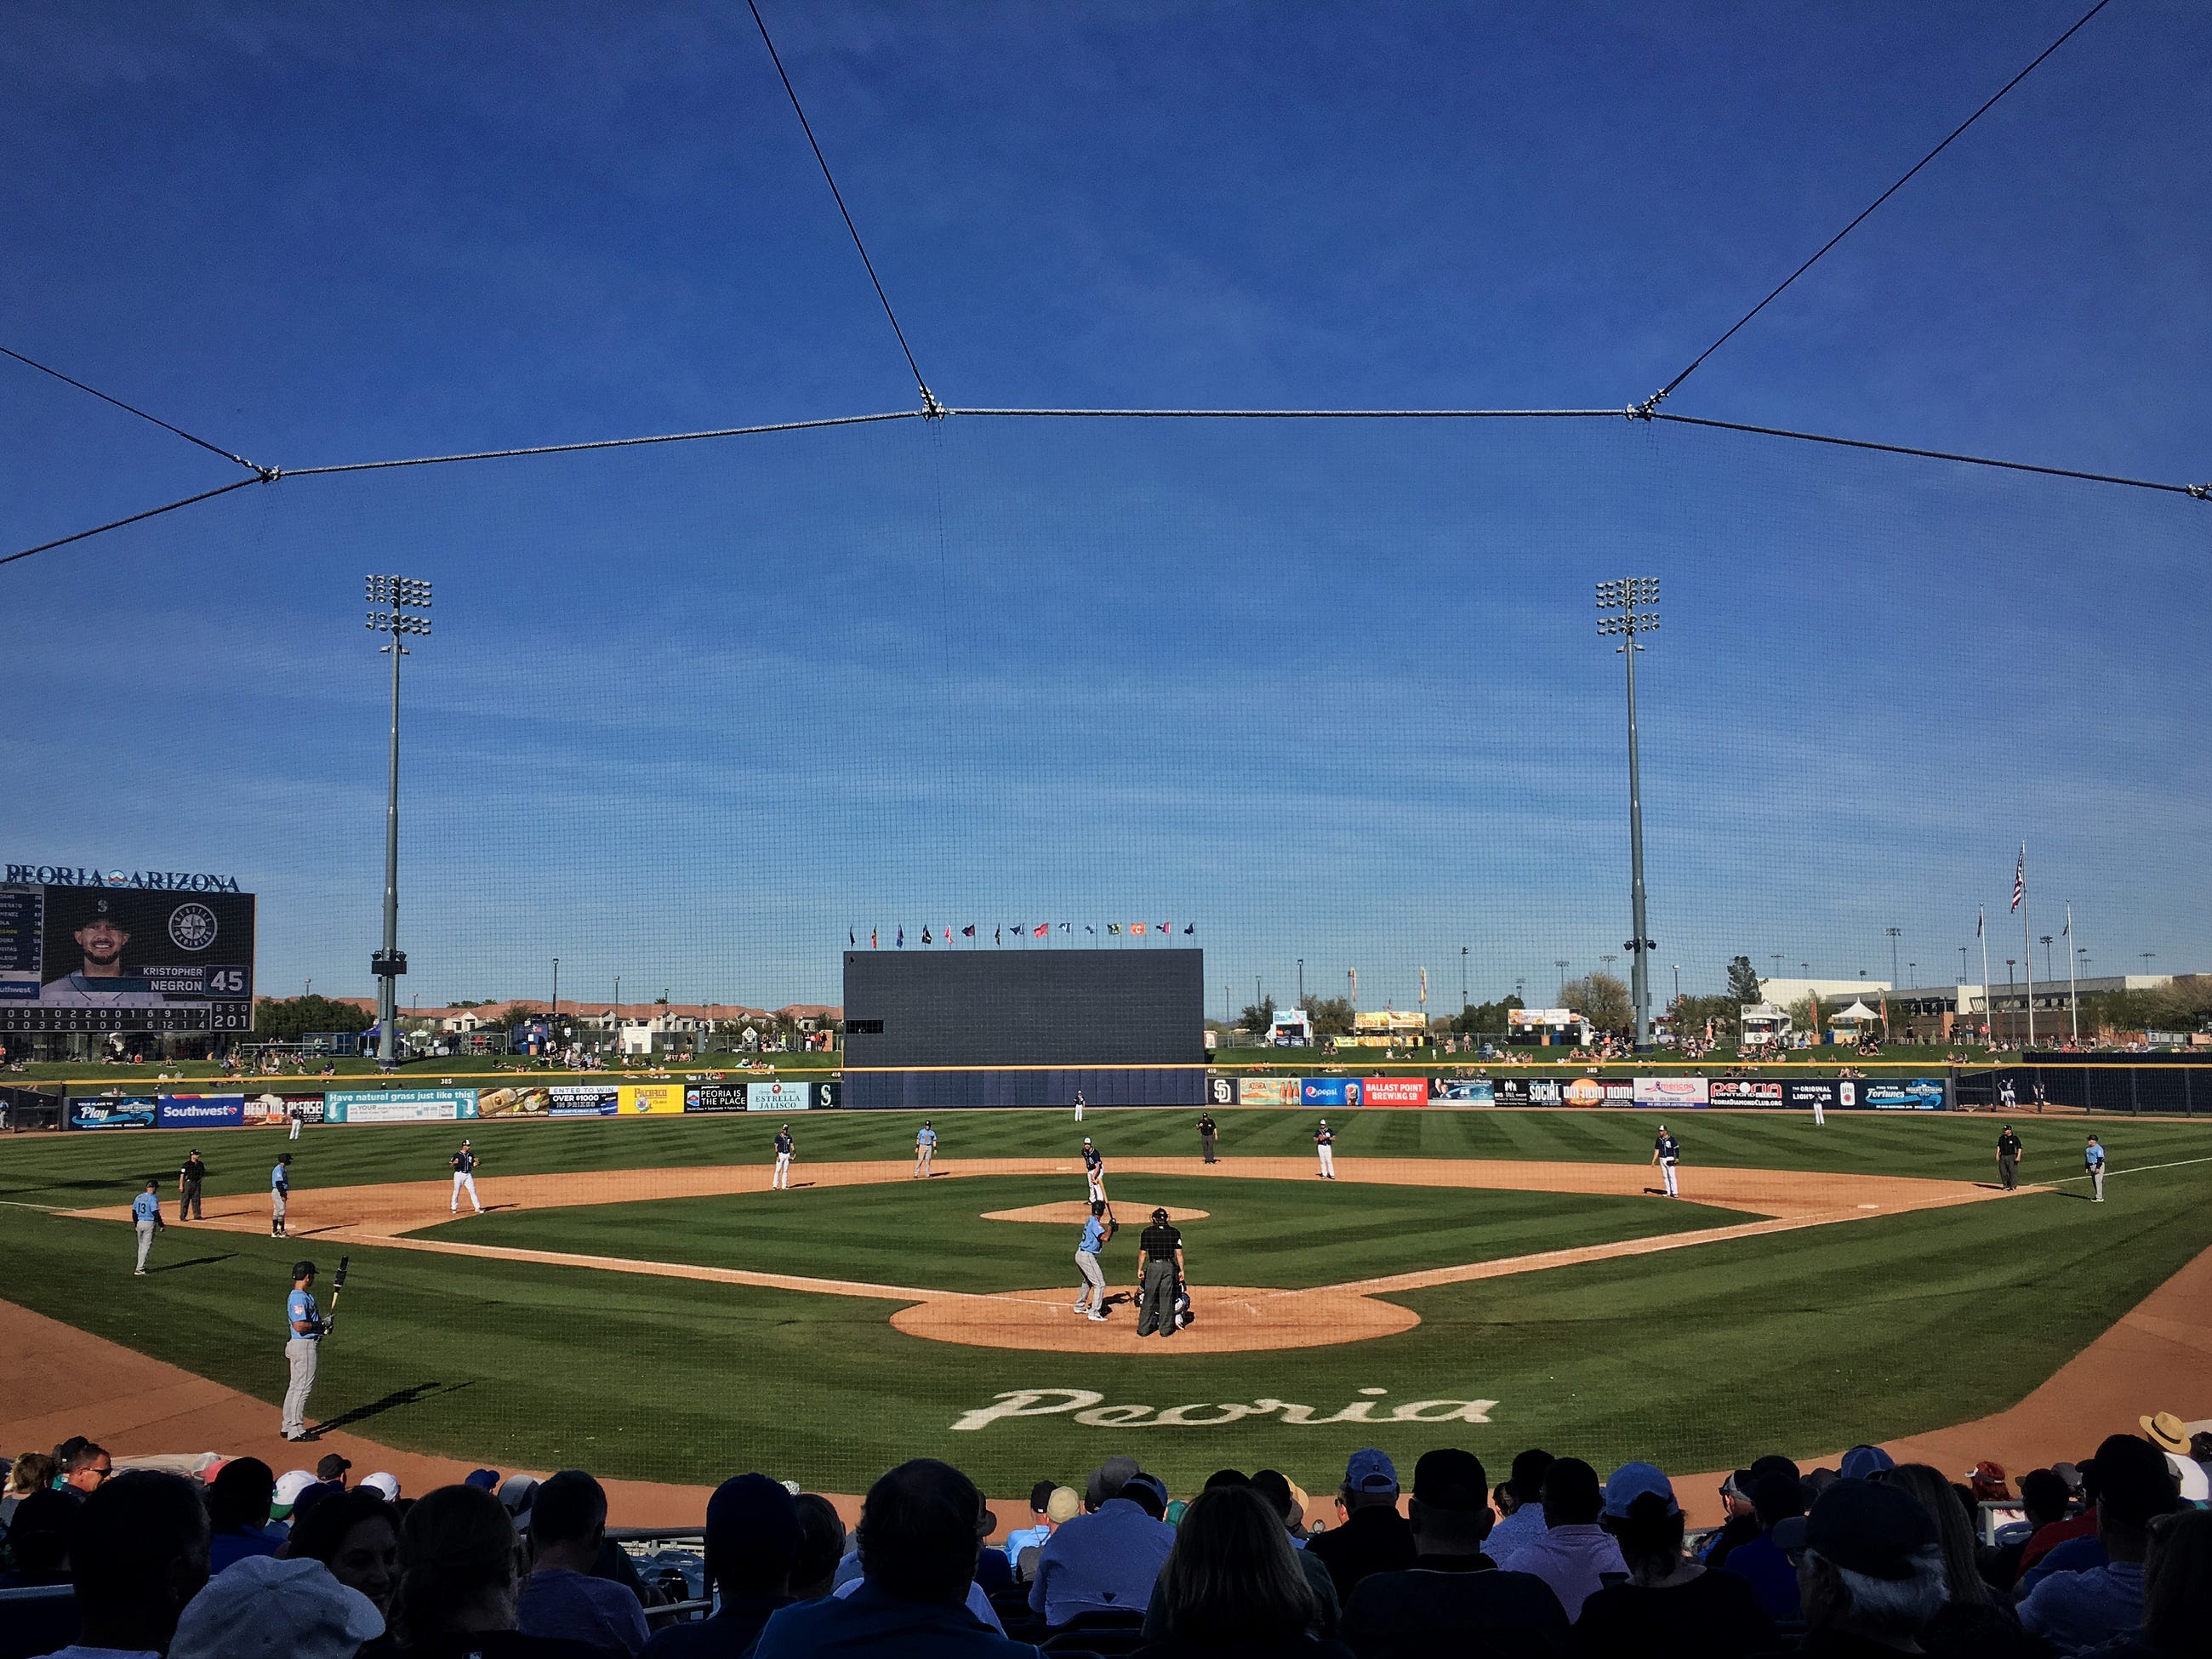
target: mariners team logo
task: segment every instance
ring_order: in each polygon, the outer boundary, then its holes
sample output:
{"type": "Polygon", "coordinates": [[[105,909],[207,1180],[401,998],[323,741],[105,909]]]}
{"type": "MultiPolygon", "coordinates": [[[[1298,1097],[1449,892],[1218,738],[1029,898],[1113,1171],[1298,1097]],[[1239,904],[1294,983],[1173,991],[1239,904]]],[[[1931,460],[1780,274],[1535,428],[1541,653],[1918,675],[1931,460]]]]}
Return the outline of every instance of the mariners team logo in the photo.
{"type": "Polygon", "coordinates": [[[213,944],[217,935],[217,921],[212,911],[204,905],[194,902],[179,906],[173,912],[168,923],[169,936],[180,949],[197,951],[206,949],[213,944]]]}

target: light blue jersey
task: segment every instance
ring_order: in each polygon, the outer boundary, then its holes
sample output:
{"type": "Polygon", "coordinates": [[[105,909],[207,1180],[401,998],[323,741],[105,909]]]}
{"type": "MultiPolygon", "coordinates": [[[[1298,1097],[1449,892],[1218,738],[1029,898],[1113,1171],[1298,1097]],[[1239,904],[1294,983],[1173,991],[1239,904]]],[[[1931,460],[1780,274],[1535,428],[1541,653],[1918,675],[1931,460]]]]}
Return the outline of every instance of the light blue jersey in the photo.
{"type": "Polygon", "coordinates": [[[1105,1238],[1106,1230],[1100,1218],[1094,1215],[1087,1218],[1079,1249],[1083,1252],[1094,1255],[1099,1254],[1105,1238]]]}
{"type": "Polygon", "coordinates": [[[917,1147],[933,1149],[938,1143],[938,1136],[933,1129],[924,1128],[917,1133],[917,1147]]]}
{"type": "Polygon", "coordinates": [[[280,1164],[272,1168],[270,1177],[271,1190],[279,1193],[289,1193],[289,1178],[286,1166],[280,1164]]]}
{"type": "Polygon", "coordinates": [[[134,1200],[131,1206],[132,1214],[136,1221],[153,1221],[160,1219],[160,1204],[158,1197],[152,1192],[142,1192],[134,1200]]]}
{"type": "Polygon", "coordinates": [[[291,1291],[288,1298],[286,1334],[288,1340],[320,1340],[319,1318],[314,1297],[310,1291],[296,1288],[291,1291]],[[301,1333],[294,1328],[300,1322],[306,1322],[316,1328],[307,1333],[301,1333]]]}
{"type": "Polygon", "coordinates": [[[2094,1170],[2103,1166],[2106,1160],[2106,1151],[2100,1143],[2092,1142],[2084,1149],[2085,1168],[2094,1170]]]}

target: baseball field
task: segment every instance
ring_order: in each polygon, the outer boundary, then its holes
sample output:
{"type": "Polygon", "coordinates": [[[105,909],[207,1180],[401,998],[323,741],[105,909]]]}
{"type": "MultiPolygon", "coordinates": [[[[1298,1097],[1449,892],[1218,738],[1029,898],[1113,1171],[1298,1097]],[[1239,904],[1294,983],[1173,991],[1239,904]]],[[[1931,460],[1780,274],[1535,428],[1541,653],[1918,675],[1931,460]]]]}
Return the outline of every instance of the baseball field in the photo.
{"type": "MultiPolygon", "coordinates": [[[[932,1178],[912,1178],[915,1115],[847,1113],[799,1118],[793,1188],[769,1191],[771,1122],[747,1116],[369,1127],[95,1133],[18,1138],[0,1147],[0,1298],[57,1323],[1,1360],[0,1449],[66,1422],[123,1451],[250,1450],[162,1441],[207,1431],[217,1399],[246,1410],[240,1429],[274,1440],[289,1263],[316,1257],[325,1306],[339,1256],[351,1264],[310,1413],[338,1437],[416,1455],[696,1486],[750,1467],[848,1493],[906,1456],[942,1455],[1001,1493],[1127,1449],[1183,1490],[1218,1467],[1273,1464],[1316,1491],[1364,1443],[1408,1456],[1447,1439],[1498,1462],[1529,1443],[1686,1471],[1726,1468],[1765,1449],[1815,1457],[1863,1440],[1917,1437],[2013,1409],[2212,1247],[2212,1124],[2132,1120],[2026,1119],[2025,1191],[1996,1190],[1992,1120],[1942,1115],[1688,1113],[1671,1122],[1684,1147],[1680,1201],[1657,1195],[1651,1113],[1425,1109],[1340,1116],[1334,1183],[1316,1178],[1310,1112],[1221,1110],[1220,1164],[1205,1164],[1187,1111],[947,1114],[932,1178]],[[1113,1291],[1134,1287],[1138,1232],[1158,1205],[1182,1229],[1196,1322],[1173,1338],[1139,1340],[1127,1300],[1097,1324],[1073,1313],[1084,1133],[1097,1139],[1121,1231],[1103,1261],[1113,1291]],[[169,1225],[139,1279],[125,1206],[147,1176],[160,1178],[169,1225]],[[452,1218],[447,1162],[465,1132],[475,1139],[485,1213],[452,1218]],[[177,1221],[174,1180],[190,1143],[210,1164],[205,1221],[177,1221]],[[268,1167],[292,1150],[291,1238],[268,1236],[268,1167]],[[2112,1151],[2106,1203],[2091,1203],[2078,1152],[2094,1130],[2112,1151]]],[[[2131,1377],[2145,1411],[2212,1413],[2202,1305],[2131,1377]]]]}

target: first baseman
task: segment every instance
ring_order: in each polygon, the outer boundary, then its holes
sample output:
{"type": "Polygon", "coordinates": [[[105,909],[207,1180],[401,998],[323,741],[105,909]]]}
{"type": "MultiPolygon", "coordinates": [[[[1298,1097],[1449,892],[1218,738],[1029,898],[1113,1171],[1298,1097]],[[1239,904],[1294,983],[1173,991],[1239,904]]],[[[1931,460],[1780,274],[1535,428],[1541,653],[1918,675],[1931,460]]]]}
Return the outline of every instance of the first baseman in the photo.
{"type": "Polygon", "coordinates": [[[474,1174],[477,1161],[470,1141],[465,1139],[459,1149],[449,1161],[453,1177],[451,1212],[458,1215],[459,1197],[465,1189],[476,1213],[482,1213],[483,1209],[477,1194],[474,1174]]]}
{"type": "Polygon", "coordinates": [[[137,1254],[135,1276],[145,1276],[150,1251],[155,1235],[166,1228],[161,1211],[157,1182],[149,1178],[143,1191],[134,1199],[131,1208],[137,1237],[137,1254]]]}
{"type": "Polygon", "coordinates": [[[795,1142],[790,1133],[788,1123],[781,1125],[774,1142],[775,1157],[772,1189],[787,1189],[789,1185],[789,1168],[795,1149],[795,1142]]]}
{"type": "Polygon", "coordinates": [[[931,1173],[931,1164],[938,1139],[930,1121],[926,1120],[916,1137],[916,1158],[913,1178],[927,1179],[931,1173]]]}
{"type": "Polygon", "coordinates": [[[1106,1198],[1103,1178],[1103,1156],[1098,1152],[1090,1138],[1085,1137],[1082,1145],[1082,1158],[1085,1168],[1088,1198],[1094,1204],[1104,1201],[1106,1198]]]}
{"type": "Polygon", "coordinates": [[[1662,1170],[1665,1195],[1679,1199],[1676,1169],[1680,1150],[1678,1141],[1662,1122],[1655,1143],[1652,1160],[1662,1170]]]}
{"type": "Polygon", "coordinates": [[[287,1231],[287,1215],[289,1188],[289,1170],[293,1161],[293,1155],[289,1152],[280,1155],[270,1174],[272,1213],[271,1237],[284,1237],[287,1231]]]}
{"type": "Polygon", "coordinates": [[[2085,1169],[2094,1182],[2094,1202],[2104,1202],[2104,1187],[2106,1163],[2106,1153],[2098,1137],[2094,1134],[2088,1136],[2084,1151],[2085,1169]]]}
{"type": "Polygon", "coordinates": [[[1319,1178],[1335,1180],[1333,1150],[1334,1134],[1326,1120],[1322,1119],[1311,1136],[1316,1149],[1319,1164],[1319,1178]]]}

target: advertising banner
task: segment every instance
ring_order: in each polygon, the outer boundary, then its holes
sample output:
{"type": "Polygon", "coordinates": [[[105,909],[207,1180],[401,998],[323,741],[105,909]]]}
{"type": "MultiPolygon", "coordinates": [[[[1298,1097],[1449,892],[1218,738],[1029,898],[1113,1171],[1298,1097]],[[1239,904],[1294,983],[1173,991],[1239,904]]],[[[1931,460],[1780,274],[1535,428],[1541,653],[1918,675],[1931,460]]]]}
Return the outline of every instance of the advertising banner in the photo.
{"type": "Polygon", "coordinates": [[[1293,1078],[1246,1076],[1237,1079],[1237,1103],[1249,1106],[1289,1106],[1299,1103],[1299,1081],[1293,1078]]]}
{"type": "Polygon", "coordinates": [[[543,1091],[546,1098],[544,1109],[550,1117],[614,1116],[619,1109],[620,1085],[568,1085],[550,1086],[543,1091]]]}
{"type": "Polygon", "coordinates": [[[1673,1107],[1678,1109],[1705,1106],[1708,1103],[1708,1080],[1703,1077],[1673,1076],[1669,1077],[1638,1077],[1632,1080],[1632,1100],[1638,1106],[1673,1107]]]}
{"type": "Polygon", "coordinates": [[[1362,1099],[1361,1083],[1356,1079],[1335,1078],[1310,1078],[1299,1080],[1297,1103],[1306,1106],[1359,1106],[1362,1099]]]}
{"type": "Polygon", "coordinates": [[[1816,1105],[1824,1109],[1852,1109],[1859,1106],[1858,1083],[1854,1080],[1826,1079],[1792,1079],[1783,1084],[1784,1104],[1791,1108],[1808,1110],[1816,1105]]]}
{"type": "Polygon", "coordinates": [[[1568,1080],[1559,1087],[1559,1099],[1562,1104],[1577,1107],[1600,1106],[1606,1103],[1607,1092],[1604,1084],[1599,1079],[1584,1077],[1568,1080]]]}
{"type": "Polygon", "coordinates": [[[1500,1077],[1492,1082],[1494,1103],[1500,1105],[1557,1105],[1561,1103],[1561,1085],[1557,1079],[1547,1078],[1500,1077]]]}
{"type": "Polygon", "coordinates": [[[1488,1079],[1471,1079],[1437,1078],[1431,1080],[1431,1095],[1432,1099],[1465,1104],[1493,1104],[1495,1097],[1493,1083],[1488,1079]]]}
{"type": "Polygon", "coordinates": [[[185,1128],[241,1127],[245,1121],[245,1098],[243,1095],[198,1095],[164,1094],[157,1097],[157,1121],[159,1127],[185,1128]]]}
{"type": "Polygon", "coordinates": [[[747,1085],[743,1084],[688,1085],[684,1091],[684,1110],[688,1113],[741,1112],[747,1109],[747,1085]]]}
{"type": "Polygon", "coordinates": [[[151,1128],[156,1124],[157,1102],[153,1095],[137,1096],[81,1097],[70,1099],[65,1121],[70,1129],[151,1128]]]}
{"type": "Polygon", "coordinates": [[[778,1079],[771,1082],[753,1082],[747,1085],[747,1110],[760,1112],[805,1111],[809,1107],[809,1085],[805,1081],[778,1079]]]}
{"type": "Polygon", "coordinates": [[[1230,1075],[1216,1073],[1209,1075],[1206,1084],[1206,1102],[1211,1106],[1227,1107],[1236,1104],[1237,1100],[1237,1079],[1230,1075]]]}
{"type": "Polygon", "coordinates": [[[297,1110],[304,1124],[319,1124],[325,1121],[325,1097],[321,1093],[304,1094],[264,1093],[244,1097],[244,1120],[248,1124],[287,1123],[292,1112],[297,1110]]]}
{"type": "MultiPolygon", "coordinates": [[[[1708,1103],[1714,1107],[1747,1108],[1780,1108],[1785,1104],[1785,1085],[1780,1081],[1763,1079],[1722,1079],[1710,1081],[1708,1103]]],[[[1830,1093],[1823,1098],[1823,1105],[1833,1104],[1832,1085],[1826,1085],[1830,1093]]]]}
{"type": "Polygon", "coordinates": [[[1405,1107],[1425,1105],[1429,1097],[1427,1079],[1419,1077],[1393,1078],[1376,1077],[1365,1080],[1363,1090],[1363,1101],[1365,1105],[1378,1107],[1405,1107]]]}
{"type": "Polygon", "coordinates": [[[343,1124],[441,1121],[476,1119],[478,1115],[478,1093],[474,1088],[374,1091],[331,1091],[325,1095],[325,1121],[343,1124]]]}
{"type": "Polygon", "coordinates": [[[618,1112],[622,1115],[681,1114],[684,1109],[684,1086],[674,1084],[623,1085],[619,1086],[618,1112]]]}
{"type": "Polygon", "coordinates": [[[1946,1085],[1938,1079],[1917,1079],[1896,1081],[1868,1079],[1860,1081],[1857,1089],[1863,1106],[1879,1110],[1942,1110],[1948,1104],[1946,1085]]]}

